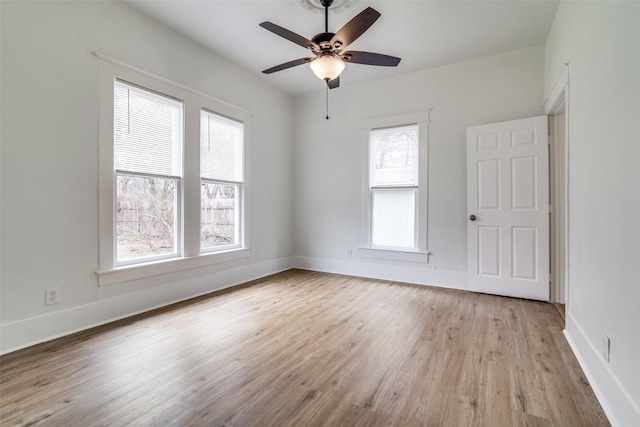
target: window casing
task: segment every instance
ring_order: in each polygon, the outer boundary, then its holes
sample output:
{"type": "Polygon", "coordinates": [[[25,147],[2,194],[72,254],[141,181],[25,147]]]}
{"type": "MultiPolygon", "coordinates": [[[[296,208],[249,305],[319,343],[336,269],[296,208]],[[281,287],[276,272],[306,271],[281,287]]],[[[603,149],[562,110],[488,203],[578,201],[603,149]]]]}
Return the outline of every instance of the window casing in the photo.
{"type": "Polygon", "coordinates": [[[247,144],[247,128],[252,113],[105,57],[100,56],[99,177],[99,242],[100,264],[98,274],[100,286],[249,257],[248,232],[244,218],[247,208],[247,192],[244,160],[247,144]],[[229,219],[226,223],[227,236],[213,245],[202,239],[204,234],[201,218],[206,194],[213,195],[231,207],[224,212],[229,219]],[[235,131],[234,140],[221,143],[214,138],[209,148],[223,145],[226,149],[210,151],[208,159],[201,158],[202,140],[201,131],[202,117],[206,114],[230,123],[235,131]],[[230,180],[227,175],[207,175],[207,170],[234,171],[230,180]],[[211,154],[228,155],[232,146],[231,157],[212,159],[211,154]]]}
{"type": "Polygon", "coordinates": [[[427,177],[428,119],[429,111],[396,116],[362,120],[365,137],[366,154],[363,178],[362,233],[360,252],[360,257],[424,263],[428,263],[427,234],[427,177]]]}

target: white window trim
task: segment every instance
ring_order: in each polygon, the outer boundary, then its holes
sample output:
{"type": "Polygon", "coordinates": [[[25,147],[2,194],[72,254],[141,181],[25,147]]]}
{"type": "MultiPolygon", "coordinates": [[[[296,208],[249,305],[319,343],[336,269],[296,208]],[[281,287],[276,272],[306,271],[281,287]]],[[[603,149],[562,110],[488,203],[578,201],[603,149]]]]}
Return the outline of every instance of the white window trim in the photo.
{"type": "Polygon", "coordinates": [[[361,213],[361,240],[359,250],[359,255],[365,258],[427,264],[429,252],[427,243],[428,215],[428,147],[430,114],[431,108],[427,109],[396,114],[371,117],[361,119],[362,145],[363,149],[361,213]],[[370,159],[369,144],[370,130],[375,129],[402,126],[416,123],[418,127],[419,143],[418,198],[416,205],[417,211],[415,229],[417,246],[416,250],[408,250],[404,248],[385,248],[371,246],[371,204],[369,180],[370,176],[370,159]]]}
{"type": "Polygon", "coordinates": [[[99,285],[104,286],[164,274],[226,262],[250,257],[252,251],[247,248],[242,248],[212,253],[204,253],[200,255],[192,257],[184,257],[153,261],[141,264],[121,266],[106,270],[98,270],[99,285]]]}
{"type": "Polygon", "coordinates": [[[373,248],[359,248],[358,253],[360,257],[383,260],[398,261],[416,263],[427,264],[428,260],[429,252],[395,250],[389,250],[373,248]]]}
{"type": "Polygon", "coordinates": [[[249,248],[250,222],[246,216],[249,209],[248,161],[251,112],[128,65],[100,54],[94,53],[99,63],[99,170],[98,177],[99,267],[96,272],[100,286],[117,283],[250,257],[251,252],[249,248]],[[184,148],[183,161],[185,165],[182,179],[183,185],[181,213],[182,237],[178,243],[180,256],[164,259],[151,259],[128,265],[117,265],[114,241],[115,225],[115,212],[113,208],[116,195],[114,161],[113,127],[114,123],[113,108],[114,82],[115,78],[182,100],[184,104],[184,148]],[[200,181],[199,152],[200,112],[202,108],[244,123],[243,176],[241,207],[242,226],[240,247],[232,248],[227,247],[219,251],[200,252],[200,181]]]}

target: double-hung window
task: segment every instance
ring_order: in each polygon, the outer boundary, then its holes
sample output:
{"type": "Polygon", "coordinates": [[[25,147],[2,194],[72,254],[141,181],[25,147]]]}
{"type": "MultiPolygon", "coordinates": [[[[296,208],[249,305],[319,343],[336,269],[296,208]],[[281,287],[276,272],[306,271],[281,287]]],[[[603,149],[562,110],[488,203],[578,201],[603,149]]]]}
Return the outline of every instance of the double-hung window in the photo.
{"type": "Polygon", "coordinates": [[[180,250],[180,240],[179,225],[183,162],[183,105],[181,101],[143,89],[116,79],[114,85],[114,161],[116,185],[116,260],[118,264],[138,262],[142,259],[152,260],[178,255],[180,250]]]}
{"type": "Polygon", "coordinates": [[[417,124],[371,130],[369,143],[370,155],[370,177],[369,182],[371,213],[371,248],[379,248],[417,250],[416,222],[417,200],[419,189],[418,175],[419,167],[419,148],[418,129],[417,124]]]}
{"type": "Polygon", "coordinates": [[[243,181],[242,145],[243,137],[243,124],[202,109],[201,113],[200,140],[201,208],[201,230],[200,234],[201,248],[204,252],[230,248],[239,246],[241,242],[241,231],[240,222],[243,181]]]}
{"type": "Polygon", "coordinates": [[[247,111],[108,59],[100,60],[99,209],[99,242],[100,256],[99,281],[101,285],[122,282],[247,257],[249,253],[244,216],[247,209],[244,162],[247,124],[251,114],[247,111]]]}
{"type": "Polygon", "coordinates": [[[363,203],[363,233],[360,255],[364,257],[423,263],[427,263],[427,158],[428,112],[384,119],[366,120],[366,167],[363,203]]]}

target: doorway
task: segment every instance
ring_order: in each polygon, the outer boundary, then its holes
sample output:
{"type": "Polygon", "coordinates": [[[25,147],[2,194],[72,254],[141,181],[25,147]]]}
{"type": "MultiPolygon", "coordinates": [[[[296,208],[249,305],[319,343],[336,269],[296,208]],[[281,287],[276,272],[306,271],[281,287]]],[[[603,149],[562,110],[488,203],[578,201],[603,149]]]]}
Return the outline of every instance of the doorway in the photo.
{"type": "Polygon", "coordinates": [[[545,112],[549,118],[549,166],[550,224],[550,300],[557,308],[563,319],[568,309],[569,295],[569,151],[568,64],[566,65],[548,96],[545,105],[545,112]]]}

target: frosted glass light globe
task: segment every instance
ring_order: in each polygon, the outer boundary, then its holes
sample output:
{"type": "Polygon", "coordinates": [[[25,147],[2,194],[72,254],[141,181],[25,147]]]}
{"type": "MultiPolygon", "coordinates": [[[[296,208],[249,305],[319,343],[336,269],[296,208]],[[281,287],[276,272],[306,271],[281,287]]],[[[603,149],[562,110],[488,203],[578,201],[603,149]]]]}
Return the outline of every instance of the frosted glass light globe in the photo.
{"type": "Polygon", "coordinates": [[[338,77],[345,68],[345,63],[340,59],[332,55],[326,55],[311,61],[310,67],[316,76],[320,79],[325,81],[328,80],[332,80],[338,77]]]}

